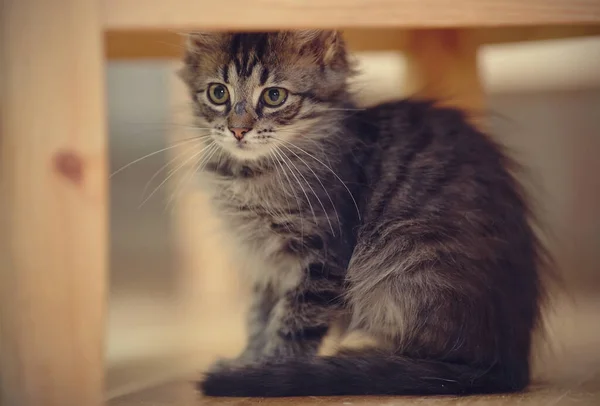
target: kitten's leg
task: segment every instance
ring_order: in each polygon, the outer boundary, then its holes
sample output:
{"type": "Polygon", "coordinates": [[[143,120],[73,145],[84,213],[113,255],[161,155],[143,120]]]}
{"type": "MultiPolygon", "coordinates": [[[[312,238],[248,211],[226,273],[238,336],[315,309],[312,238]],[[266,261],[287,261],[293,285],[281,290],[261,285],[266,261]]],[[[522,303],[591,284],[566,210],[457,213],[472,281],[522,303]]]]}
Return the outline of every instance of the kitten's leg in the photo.
{"type": "Polygon", "coordinates": [[[259,358],[263,352],[267,342],[266,333],[266,329],[268,325],[270,315],[276,303],[276,297],[270,288],[258,287],[254,288],[246,321],[247,327],[247,342],[246,347],[238,359],[243,362],[250,362],[259,358]]]}
{"type": "Polygon", "coordinates": [[[261,361],[291,357],[310,357],[316,354],[324,337],[333,321],[338,319],[343,313],[342,297],[344,277],[331,272],[322,264],[312,264],[304,269],[304,276],[298,286],[281,294],[277,298],[272,291],[255,291],[248,319],[249,334],[247,347],[239,357],[233,360],[223,360],[214,365],[211,372],[215,372],[223,369],[261,361]]]}
{"type": "Polygon", "coordinates": [[[270,315],[276,302],[276,298],[273,292],[270,288],[256,286],[253,290],[246,320],[247,332],[247,341],[246,346],[242,353],[237,357],[233,359],[222,359],[218,361],[212,366],[211,370],[216,371],[231,366],[249,364],[261,358],[267,342],[266,331],[268,324],[270,315]]]}
{"type": "Polygon", "coordinates": [[[328,272],[322,264],[313,265],[306,268],[306,276],[300,286],[288,292],[280,298],[271,313],[266,331],[266,344],[263,351],[263,358],[268,359],[278,359],[284,357],[310,357],[316,354],[324,337],[327,333],[333,321],[341,316],[343,309],[342,301],[343,285],[343,277],[335,276],[328,272]]]}

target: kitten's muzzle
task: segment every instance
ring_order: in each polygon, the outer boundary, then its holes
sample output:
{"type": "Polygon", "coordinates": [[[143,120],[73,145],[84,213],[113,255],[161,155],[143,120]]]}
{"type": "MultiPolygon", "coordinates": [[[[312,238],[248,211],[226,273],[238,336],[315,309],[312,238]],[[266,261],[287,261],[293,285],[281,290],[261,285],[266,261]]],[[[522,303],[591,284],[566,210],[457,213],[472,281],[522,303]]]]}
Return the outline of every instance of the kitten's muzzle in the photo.
{"type": "Polygon", "coordinates": [[[235,138],[239,141],[241,141],[246,134],[250,131],[251,131],[251,128],[247,128],[235,127],[231,128],[231,126],[229,129],[232,133],[235,138]]]}

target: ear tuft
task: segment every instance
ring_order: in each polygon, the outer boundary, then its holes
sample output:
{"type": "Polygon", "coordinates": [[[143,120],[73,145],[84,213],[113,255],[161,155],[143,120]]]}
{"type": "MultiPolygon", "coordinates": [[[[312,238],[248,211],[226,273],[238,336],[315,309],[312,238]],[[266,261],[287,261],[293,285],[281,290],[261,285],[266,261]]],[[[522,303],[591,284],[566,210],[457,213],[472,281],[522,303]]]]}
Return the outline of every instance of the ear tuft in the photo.
{"type": "Polygon", "coordinates": [[[294,35],[298,43],[302,46],[314,42],[327,35],[330,31],[324,30],[318,30],[314,29],[312,30],[304,30],[294,31],[294,35]]]}
{"type": "Polygon", "coordinates": [[[223,34],[219,33],[209,32],[194,32],[187,35],[186,46],[187,52],[194,53],[201,53],[207,51],[213,50],[221,45],[223,41],[223,34]]]}
{"type": "Polygon", "coordinates": [[[324,64],[334,69],[344,69],[348,67],[346,47],[341,32],[333,30],[301,30],[294,33],[296,45],[299,49],[303,49],[314,54],[317,54],[324,64]]]}
{"type": "Polygon", "coordinates": [[[330,31],[323,39],[323,46],[324,50],[323,59],[326,64],[334,63],[336,59],[342,57],[345,61],[346,57],[346,47],[341,34],[337,31],[330,31]]]}

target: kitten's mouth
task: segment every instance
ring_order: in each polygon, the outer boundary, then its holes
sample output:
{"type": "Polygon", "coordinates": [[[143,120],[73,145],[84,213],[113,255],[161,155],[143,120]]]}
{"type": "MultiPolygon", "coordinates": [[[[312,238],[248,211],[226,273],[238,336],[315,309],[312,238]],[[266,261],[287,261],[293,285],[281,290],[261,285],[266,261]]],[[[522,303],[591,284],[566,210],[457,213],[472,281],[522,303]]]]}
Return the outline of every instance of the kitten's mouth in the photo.
{"type": "Polygon", "coordinates": [[[258,152],[256,149],[256,145],[253,144],[244,140],[234,142],[230,143],[224,147],[229,150],[229,152],[235,156],[240,159],[255,159],[258,152]]]}
{"type": "Polygon", "coordinates": [[[231,138],[222,138],[217,140],[217,143],[220,144],[221,148],[226,151],[235,158],[244,161],[253,161],[262,158],[267,152],[263,147],[263,146],[251,139],[245,139],[239,140],[231,138]]]}

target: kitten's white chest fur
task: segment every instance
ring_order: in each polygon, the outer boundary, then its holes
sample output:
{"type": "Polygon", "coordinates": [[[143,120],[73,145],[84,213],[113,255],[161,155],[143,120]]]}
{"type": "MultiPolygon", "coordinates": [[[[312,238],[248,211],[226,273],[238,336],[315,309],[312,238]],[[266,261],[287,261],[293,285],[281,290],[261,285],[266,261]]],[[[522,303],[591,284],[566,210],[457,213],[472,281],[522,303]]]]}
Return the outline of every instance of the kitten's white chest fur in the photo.
{"type": "Polygon", "coordinates": [[[277,292],[286,292],[298,286],[302,278],[302,269],[306,265],[303,259],[285,252],[284,248],[288,241],[284,234],[275,232],[272,227],[272,223],[283,222],[290,217],[288,206],[279,204],[284,199],[280,192],[269,181],[243,180],[224,180],[208,175],[207,179],[211,181],[209,189],[216,211],[223,221],[225,237],[225,241],[229,242],[227,248],[236,258],[241,265],[241,277],[253,286],[264,288],[269,286],[277,292]],[[261,214],[253,212],[255,207],[261,214]]]}

